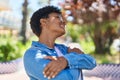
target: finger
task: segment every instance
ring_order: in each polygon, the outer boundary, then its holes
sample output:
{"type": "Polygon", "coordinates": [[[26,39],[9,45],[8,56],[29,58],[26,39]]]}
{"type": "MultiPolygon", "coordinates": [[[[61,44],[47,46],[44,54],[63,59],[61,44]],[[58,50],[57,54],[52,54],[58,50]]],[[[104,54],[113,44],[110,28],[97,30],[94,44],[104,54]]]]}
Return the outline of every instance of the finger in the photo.
{"type": "Polygon", "coordinates": [[[53,59],[52,56],[46,56],[43,58],[52,60],[53,59]]]}
{"type": "Polygon", "coordinates": [[[68,51],[69,52],[77,52],[79,54],[84,54],[84,52],[78,48],[71,48],[73,49],[69,48],[68,51]]]}
{"type": "Polygon", "coordinates": [[[48,78],[48,79],[55,78],[55,77],[60,71],[60,69],[55,69],[55,71],[50,71],[50,73],[48,74],[46,74],[48,78]]]}
{"type": "Polygon", "coordinates": [[[49,75],[51,72],[50,70],[49,72],[49,68],[48,70],[43,72],[45,77],[49,77],[50,79],[49,75]]]}
{"type": "Polygon", "coordinates": [[[54,78],[54,73],[56,69],[55,70],[56,67],[54,65],[52,66],[46,71],[44,75],[47,77],[49,78],[47,79],[54,78]]]}
{"type": "Polygon", "coordinates": [[[57,75],[55,74],[57,74],[62,70],[61,67],[60,67],[57,65],[54,66],[54,67],[50,69],[51,72],[49,76],[53,78],[57,75]]]}
{"type": "Polygon", "coordinates": [[[52,72],[53,71],[55,67],[55,63],[54,62],[56,61],[52,61],[45,67],[44,71],[44,75],[46,75],[48,77],[51,71],[52,72]]]}
{"type": "Polygon", "coordinates": [[[57,57],[55,56],[47,56],[43,58],[46,58],[44,59],[56,60],[57,60],[57,57]]]}
{"type": "Polygon", "coordinates": [[[48,70],[45,74],[46,77],[50,77],[50,75],[51,71],[48,70]]]}
{"type": "Polygon", "coordinates": [[[57,60],[57,57],[56,56],[52,56],[53,60],[57,60]]]}
{"type": "Polygon", "coordinates": [[[56,72],[50,72],[49,76],[47,77],[50,78],[54,78],[55,77],[54,74],[56,72]]]}
{"type": "Polygon", "coordinates": [[[50,65],[51,61],[44,69],[43,73],[44,73],[45,75],[48,70],[51,64],[50,65]]]}
{"type": "Polygon", "coordinates": [[[57,70],[53,73],[52,77],[58,76],[56,75],[62,70],[59,69],[55,69],[57,70]]]}

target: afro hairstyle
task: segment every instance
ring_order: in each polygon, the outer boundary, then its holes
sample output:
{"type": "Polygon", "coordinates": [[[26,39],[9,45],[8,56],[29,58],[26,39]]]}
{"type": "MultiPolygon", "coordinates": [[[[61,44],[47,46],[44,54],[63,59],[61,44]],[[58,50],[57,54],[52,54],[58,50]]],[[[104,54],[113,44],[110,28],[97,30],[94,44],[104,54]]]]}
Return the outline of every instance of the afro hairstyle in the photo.
{"type": "Polygon", "coordinates": [[[40,19],[44,18],[48,18],[49,16],[49,14],[54,13],[56,13],[61,14],[61,13],[60,9],[54,6],[46,6],[42,8],[41,8],[34,12],[30,20],[30,25],[33,32],[37,37],[39,37],[41,33],[42,29],[40,21],[40,19]]]}

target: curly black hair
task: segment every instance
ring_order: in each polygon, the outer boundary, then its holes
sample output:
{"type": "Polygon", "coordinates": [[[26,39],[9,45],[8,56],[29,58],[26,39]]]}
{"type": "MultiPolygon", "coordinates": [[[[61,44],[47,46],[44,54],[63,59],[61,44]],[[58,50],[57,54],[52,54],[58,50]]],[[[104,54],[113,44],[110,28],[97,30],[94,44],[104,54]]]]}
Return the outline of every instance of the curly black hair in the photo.
{"type": "Polygon", "coordinates": [[[46,6],[42,8],[41,8],[35,12],[33,14],[30,20],[30,25],[33,32],[35,34],[39,37],[41,33],[42,29],[41,26],[40,19],[44,18],[48,18],[50,16],[48,15],[54,12],[60,14],[61,14],[60,8],[59,10],[57,7],[53,6],[46,6]]]}

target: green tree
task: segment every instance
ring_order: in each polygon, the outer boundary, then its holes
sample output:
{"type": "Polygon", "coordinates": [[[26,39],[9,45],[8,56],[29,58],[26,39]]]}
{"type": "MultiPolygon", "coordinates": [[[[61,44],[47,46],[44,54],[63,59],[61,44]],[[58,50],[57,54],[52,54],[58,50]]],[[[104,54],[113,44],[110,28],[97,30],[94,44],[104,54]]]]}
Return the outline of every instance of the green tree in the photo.
{"type": "Polygon", "coordinates": [[[84,26],[88,25],[87,26],[87,28],[88,28],[86,32],[90,34],[88,35],[93,39],[95,47],[95,52],[97,53],[101,53],[99,54],[104,53],[102,54],[106,53],[110,53],[110,47],[114,39],[118,37],[116,30],[117,24],[117,18],[120,13],[120,7],[119,2],[120,4],[119,0],[114,1],[114,0],[113,1],[113,3],[111,3],[111,0],[68,0],[70,1],[66,0],[65,1],[64,5],[62,5],[64,14],[66,11],[70,11],[72,13],[67,16],[72,16],[73,18],[73,19],[72,23],[75,24],[82,25],[82,27],[84,31],[84,26]]]}
{"type": "Polygon", "coordinates": [[[22,14],[23,16],[22,21],[22,25],[20,34],[22,37],[22,43],[25,44],[27,40],[26,35],[26,31],[27,23],[26,25],[27,21],[28,11],[27,6],[28,8],[28,0],[24,0],[24,2],[22,8],[22,14]]]}

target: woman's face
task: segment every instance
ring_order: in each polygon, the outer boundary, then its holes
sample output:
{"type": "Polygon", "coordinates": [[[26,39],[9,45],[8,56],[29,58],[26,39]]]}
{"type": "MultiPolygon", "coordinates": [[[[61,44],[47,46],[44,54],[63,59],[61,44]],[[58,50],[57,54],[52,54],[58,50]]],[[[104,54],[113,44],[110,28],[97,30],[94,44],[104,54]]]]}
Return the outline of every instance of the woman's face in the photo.
{"type": "Polygon", "coordinates": [[[50,31],[53,33],[57,34],[58,37],[64,34],[65,34],[65,18],[62,18],[64,17],[60,14],[56,13],[52,13],[48,15],[50,16],[47,18],[47,24],[45,24],[49,27],[47,27],[49,30],[50,31]]]}

